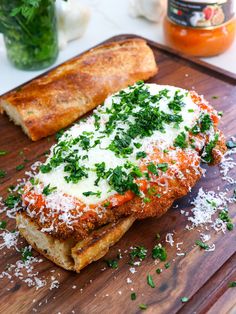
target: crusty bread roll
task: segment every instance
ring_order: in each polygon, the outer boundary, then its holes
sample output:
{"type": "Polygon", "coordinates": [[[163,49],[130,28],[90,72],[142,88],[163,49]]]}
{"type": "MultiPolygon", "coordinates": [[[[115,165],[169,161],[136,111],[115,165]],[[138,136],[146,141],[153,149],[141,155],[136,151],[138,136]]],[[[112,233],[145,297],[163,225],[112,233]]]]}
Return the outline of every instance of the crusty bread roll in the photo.
{"type": "Polygon", "coordinates": [[[6,112],[14,123],[21,126],[26,134],[34,141],[50,135],[74,122],[77,118],[83,115],[103,102],[107,96],[139,80],[145,80],[151,77],[157,73],[157,67],[153,53],[144,40],[138,39],[131,39],[123,41],[108,43],[92,49],[77,57],[64,63],[50,72],[1,97],[0,102],[0,110],[6,112]]]}
{"type": "Polygon", "coordinates": [[[105,255],[108,251],[110,247],[120,240],[120,239],[128,230],[132,225],[135,220],[135,218],[131,216],[120,219],[116,222],[108,224],[94,231],[84,240],[77,242],[74,238],[61,239],[57,239],[46,233],[41,232],[35,222],[29,218],[25,212],[18,212],[16,218],[17,225],[21,235],[25,238],[32,247],[59,266],[65,269],[79,272],[83,268],[94,261],[96,261],[105,255]]]}

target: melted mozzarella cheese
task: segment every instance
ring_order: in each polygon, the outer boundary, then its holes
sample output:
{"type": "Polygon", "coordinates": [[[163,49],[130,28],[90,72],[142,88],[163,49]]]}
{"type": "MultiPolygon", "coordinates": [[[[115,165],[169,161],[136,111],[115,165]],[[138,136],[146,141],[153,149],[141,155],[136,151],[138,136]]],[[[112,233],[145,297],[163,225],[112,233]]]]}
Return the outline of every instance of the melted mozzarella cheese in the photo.
{"type": "MultiPolygon", "coordinates": [[[[88,119],[73,126],[62,136],[62,140],[66,140],[76,138],[84,132],[94,132],[94,136],[93,140],[100,139],[101,143],[87,151],[82,150],[78,145],[76,148],[81,157],[83,155],[89,155],[83,162],[86,167],[91,168],[88,172],[88,178],[83,178],[77,183],[67,183],[64,178],[68,173],[64,172],[64,164],[52,169],[52,171],[46,174],[39,172],[38,177],[44,186],[49,185],[57,188],[58,192],[77,197],[87,205],[97,203],[105,200],[110,196],[118,192],[111,190],[107,180],[101,179],[96,187],[94,183],[97,178],[96,172],[94,170],[96,163],[106,162],[106,170],[123,165],[128,160],[138,165],[136,158],[136,152],[144,150],[147,154],[154,145],[164,149],[172,146],[174,141],[178,134],[185,130],[185,127],[192,128],[200,114],[200,109],[192,100],[188,91],[176,87],[165,85],[145,84],[151,95],[155,95],[164,89],[168,89],[170,98],[162,98],[158,103],[159,108],[166,113],[174,113],[169,109],[168,104],[174,97],[175,92],[178,90],[185,95],[182,100],[184,104],[181,113],[183,120],[179,125],[178,130],[169,124],[165,124],[165,133],[158,131],[154,131],[152,136],[138,139],[138,141],[142,146],[138,149],[133,145],[133,153],[126,158],[122,158],[115,156],[114,152],[106,149],[114,138],[114,132],[110,135],[101,138],[101,130],[105,130],[105,124],[109,118],[109,114],[104,112],[106,108],[110,108],[113,101],[119,102],[119,97],[113,95],[107,98],[103,106],[101,106],[94,112],[101,115],[100,128],[97,132],[94,125],[94,117],[90,116],[88,119]],[[100,198],[94,195],[86,197],[83,193],[88,191],[97,192],[101,192],[100,198]],[[103,113],[99,112],[103,109],[103,113]]],[[[127,128],[126,122],[122,122],[119,127],[127,128]]],[[[53,156],[53,146],[48,160],[53,156]]],[[[157,104],[150,103],[150,106],[157,106],[157,104]]],[[[129,88],[123,90],[128,92],[129,88]]],[[[128,119],[134,119],[132,116],[128,119]]]]}

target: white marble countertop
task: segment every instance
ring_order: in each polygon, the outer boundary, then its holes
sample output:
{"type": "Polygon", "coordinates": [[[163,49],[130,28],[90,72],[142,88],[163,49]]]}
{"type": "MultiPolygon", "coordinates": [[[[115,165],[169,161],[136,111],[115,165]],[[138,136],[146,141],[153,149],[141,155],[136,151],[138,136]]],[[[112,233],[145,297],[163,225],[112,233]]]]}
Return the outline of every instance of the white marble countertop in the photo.
{"type": "MultiPolygon", "coordinates": [[[[66,60],[111,37],[120,34],[131,33],[139,35],[160,43],[164,43],[162,23],[159,24],[150,22],[142,18],[137,18],[135,19],[129,16],[128,11],[128,0],[119,0],[119,3],[115,0],[80,0],[80,2],[88,5],[91,9],[91,19],[87,30],[83,37],[70,43],[65,49],[61,51],[56,63],[53,66],[61,63],[66,60]]],[[[37,71],[29,72],[16,69],[11,65],[7,59],[5,49],[2,38],[0,38],[0,95],[9,90],[27,81],[43,72],[44,71],[37,71]]],[[[203,59],[212,64],[232,72],[236,74],[236,39],[229,50],[220,56],[203,59]]]]}

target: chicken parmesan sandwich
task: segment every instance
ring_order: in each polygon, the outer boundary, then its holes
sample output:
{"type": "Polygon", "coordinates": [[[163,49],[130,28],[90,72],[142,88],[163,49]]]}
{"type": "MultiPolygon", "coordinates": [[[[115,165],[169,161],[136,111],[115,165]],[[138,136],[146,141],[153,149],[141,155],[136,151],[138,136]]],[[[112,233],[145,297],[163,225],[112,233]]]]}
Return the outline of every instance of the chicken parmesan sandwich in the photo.
{"type": "Polygon", "coordinates": [[[141,81],[108,97],[103,104],[95,110],[93,114],[75,124],[60,137],[57,144],[53,145],[47,160],[41,166],[38,174],[25,185],[22,201],[24,209],[17,214],[17,222],[20,232],[35,249],[63,268],[79,272],[83,267],[105,255],[109,248],[128,230],[135,220],[150,217],[158,217],[165,213],[175,200],[187,194],[202,175],[201,161],[212,165],[219,162],[226,149],[224,136],[218,129],[219,115],[204,99],[195,92],[176,87],[152,84],[146,84],[141,81]]]}

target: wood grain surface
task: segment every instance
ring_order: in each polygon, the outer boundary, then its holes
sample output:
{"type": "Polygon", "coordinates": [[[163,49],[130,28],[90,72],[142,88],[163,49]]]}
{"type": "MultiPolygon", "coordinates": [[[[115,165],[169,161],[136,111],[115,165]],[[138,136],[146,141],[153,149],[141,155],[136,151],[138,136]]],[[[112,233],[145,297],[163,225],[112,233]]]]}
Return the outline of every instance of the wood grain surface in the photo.
{"type": "MultiPolygon", "coordinates": [[[[199,230],[186,231],[187,218],[180,214],[180,209],[190,210],[192,200],[197,194],[200,187],[209,190],[217,190],[218,185],[221,191],[228,189],[232,191],[236,188],[221,179],[218,167],[205,167],[207,171],[206,176],[200,180],[189,195],[177,201],[167,214],[159,219],[149,219],[142,221],[137,221],[122,239],[112,248],[105,258],[89,266],[78,274],[63,270],[46,260],[34,266],[40,277],[50,278],[53,274],[60,282],[60,287],[50,290],[48,285],[40,289],[31,288],[17,279],[10,280],[6,278],[0,280],[0,313],[114,313],[138,313],[143,311],[139,309],[139,304],[144,303],[148,305],[147,313],[167,314],[174,313],[207,313],[211,314],[220,313],[236,313],[235,288],[228,288],[228,283],[236,279],[236,241],[235,230],[224,234],[217,234],[211,231],[211,243],[215,243],[217,249],[213,252],[207,252],[194,246],[195,240],[199,239],[199,230]],[[123,252],[136,245],[145,245],[148,249],[148,256],[139,267],[136,267],[137,272],[133,274],[129,271],[128,254],[124,253],[117,270],[107,269],[101,271],[106,265],[103,260],[116,257],[119,249],[123,252]],[[153,246],[157,243],[156,236],[158,232],[161,237],[161,242],[167,249],[169,266],[166,270],[163,263],[155,265],[150,253],[153,246]],[[181,250],[187,253],[184,257],[176,255],[177,249],[165,242],[165,237],[168,232],[174,233],[175,243],[182,242],[181,250]],[[156,284],[155,289],[148,286],[146,280],[147,274],[151,274],[156,284]],[[138,298],[132,302],[130,298],[132,287],[138,298]],[[163,272],[159,275],[154,271],[159,267],[163,268],[163,272]],[[190,300],[186,303],[182,303],[181,298],[185,296],[190,300]],[[127,284],[127,278],[132,280],[132,284],[127,284]]],[[[150,81],[155,83],[173,85],[188,89],[194,89],[200,94],[204,94],[217,110],[223,110],[224,114],[220,126],[228,138],[236,133],[236,80],[225,73],[219,73],[217,69],[204,67],[204,64],[197,64],[191,59],[182,58],[150,41],[149,44],[153,50],[159,67],[159,74],[150,81]]],[[[15,184],[17,179],[21,177],[34,161],[44,159],[44,153],[54,142],[53,136],[38,142],[31,142],[23,133],[20,128],[9,122],[5,115],[0,117],[0,150],[5,150],[9,152],[6,156],[0,158],[0,169],[7,170],[7,176],[0,180],[0,195],[6,198],[8,186],[15,184]],[[26,169],[19,171],[15,170],[16,166],[25,162],[26,169]]],[[[7,264],[14,263],[20,258],[20,254],[11,250],[5,250],[0,257],[0,273],[4,270],[7,264]]],[[[236,223],[236,205],[232,204],[230,211],[231,215],[236,223]]],[[[10,230],[14,229],[14,221],[10,220],[7,226],[10,230]]],[[[123,35],[110,39],[117,40],[131,37],[123,35]]],[[[236,169],[231,172],[236,178],[236,169]]],[[[22,246],[27,245],[22,238],[22,246]]],[[[4,219],[5,215],[1,214],[0,219],[4,219]]]]}

